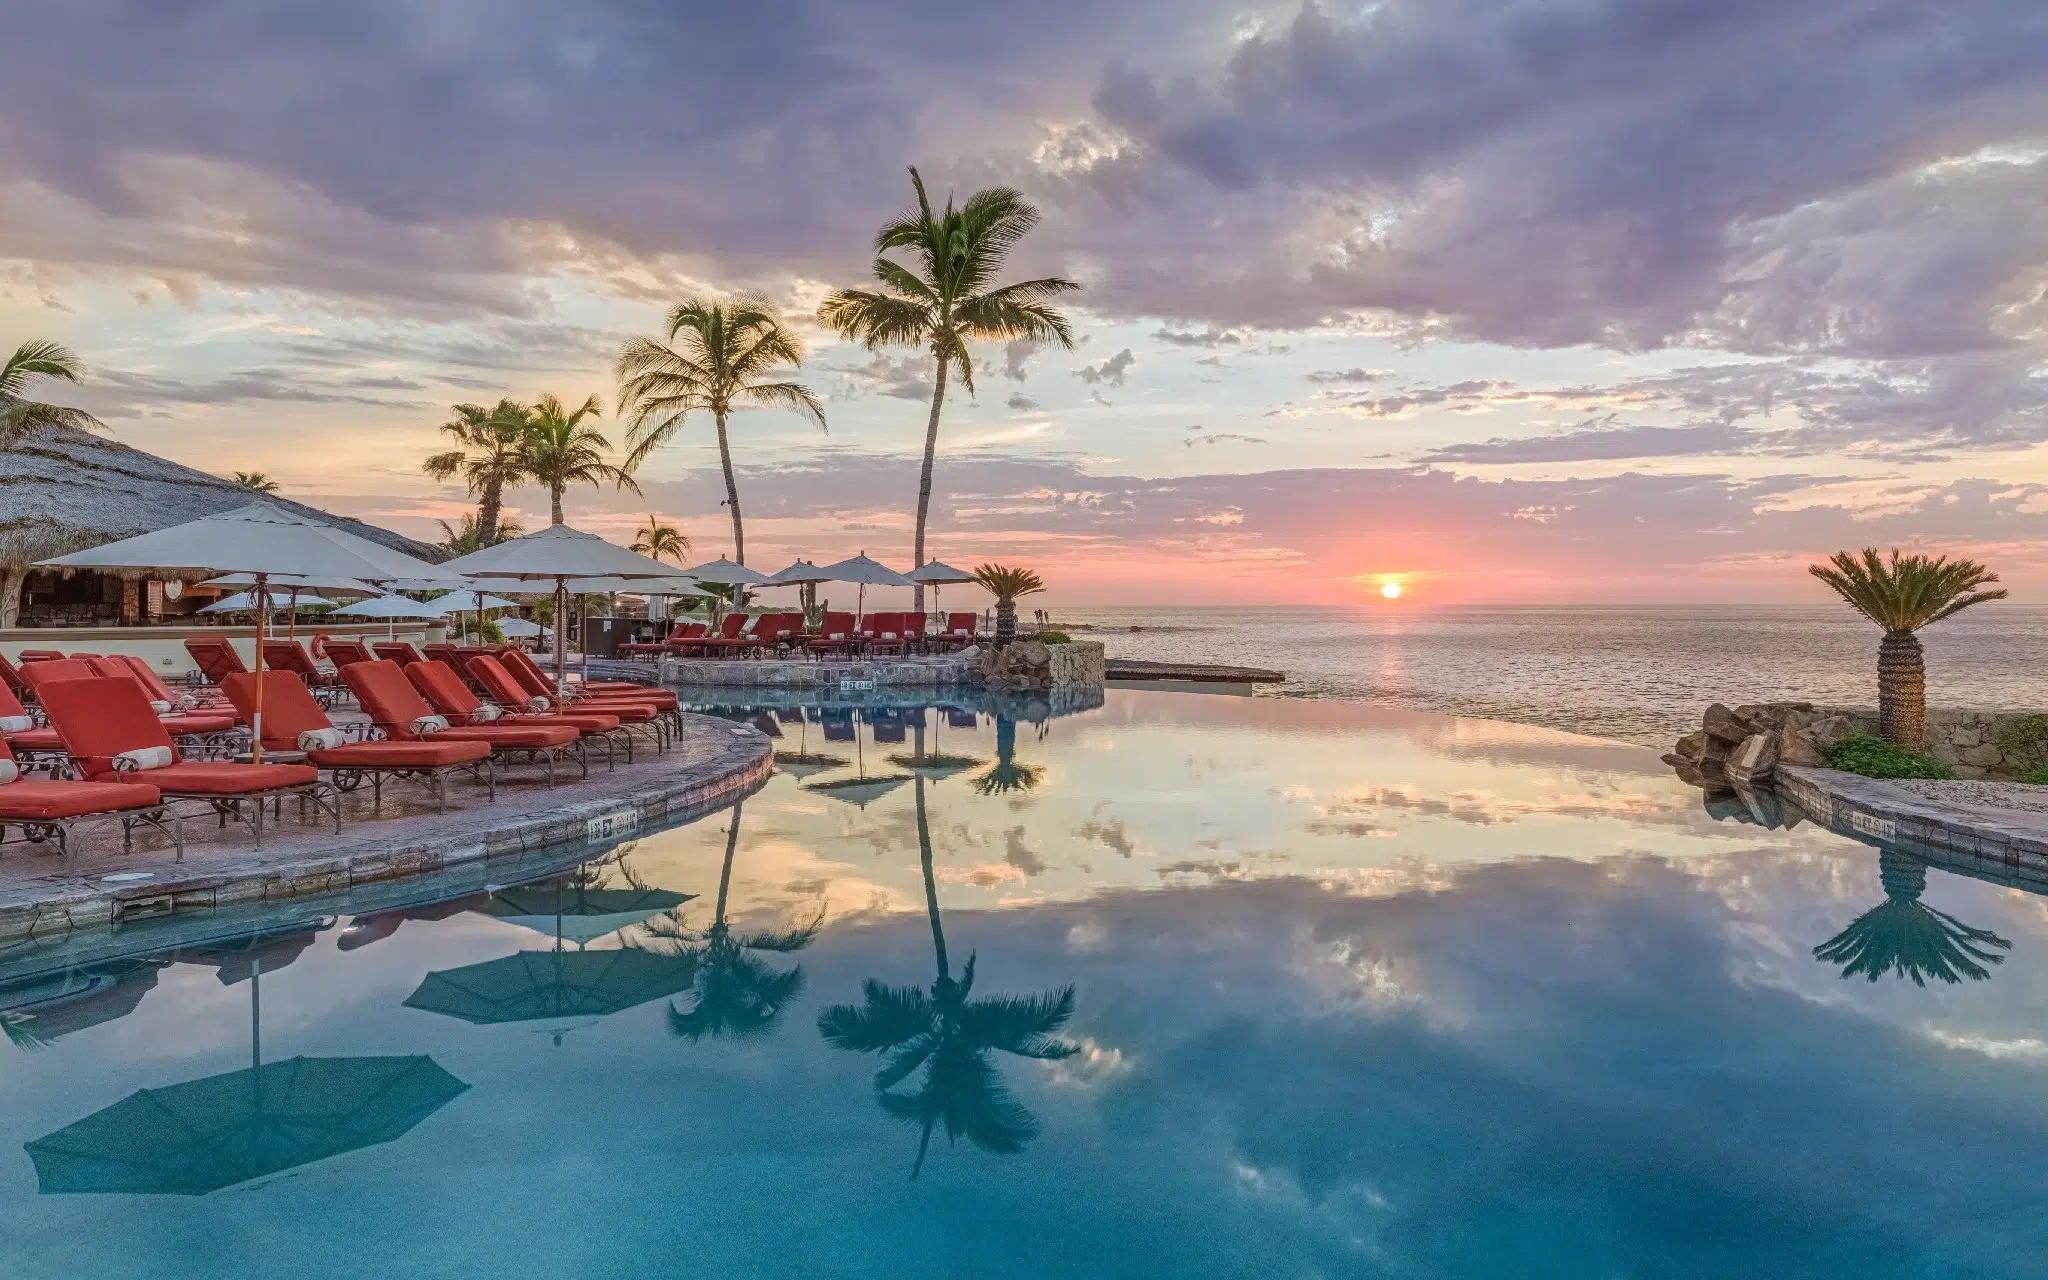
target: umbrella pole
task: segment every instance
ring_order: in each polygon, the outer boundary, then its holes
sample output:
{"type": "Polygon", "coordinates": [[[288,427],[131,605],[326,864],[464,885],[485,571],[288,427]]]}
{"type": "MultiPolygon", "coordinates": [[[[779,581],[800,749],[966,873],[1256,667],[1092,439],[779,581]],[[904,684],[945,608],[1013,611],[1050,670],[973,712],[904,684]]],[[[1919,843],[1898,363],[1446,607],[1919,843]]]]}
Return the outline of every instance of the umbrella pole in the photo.
{"type": "Polygon", "coordinates": [[[579,645],[581,657],[581,671],[583,680],[587,684],[589,677],[589,648],[587,596],[579,607],[579,645]]]}
{"type": "Polygon", "coordinates": [[[565,650],[566,578],[557,575],[554,621],[554,647],[557,700],[564,699],[566,692],[566,655],[565,650]]]}
{"type": "Polygon", "coordinates": [[[252,958],[251,977],[251,1034],[252,1070],[260,1067],[261,1058],[260,1051],[260,958],[252,958]]]}
{"type": "MultiPolygon", "coordinates": [[[[264,698],[264,645],[260,625],[254,665],[255,684],[251,722],[251,762],[260,765],[262,761],[262,721],[264,698]]],[[[267,604],[267,575],[259,572],[256,576],[257,602],[261,614],[267,604]]]]}

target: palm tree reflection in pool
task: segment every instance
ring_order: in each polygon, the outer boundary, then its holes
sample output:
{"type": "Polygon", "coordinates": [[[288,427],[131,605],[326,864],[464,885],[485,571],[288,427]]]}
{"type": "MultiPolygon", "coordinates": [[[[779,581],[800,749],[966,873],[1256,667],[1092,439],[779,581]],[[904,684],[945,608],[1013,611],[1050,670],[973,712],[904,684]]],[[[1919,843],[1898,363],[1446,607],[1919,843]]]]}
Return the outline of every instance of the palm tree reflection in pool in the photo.
{"type": "Polygon", "coordinates": [[[975,791],[984,796],[1032,789],[1041,780],[1042,769],[1015,761],[1016,737],[1016,722],[1014,718],[998,715],[996,719],[995,747],[997,755],[996,763],[972,780],[975,791]]]}
{"type": "Polygon", "coordinates": [[[1874,983],[1888,971],[1924,986],[1927,975],[1955,985],[1966,978],[1980,981],[1991,976],[1987,966],[2003,963],[1998,950],[2009,950],[2012,944],[1988,930],[1975,928],[1919,901],[1926,879],[1926,865],[1903,851],[1880,850],[1879,863],[1886,901],[1861,915],[1838,934],[1812,951],[1816,959],[1841,966],[1843,978],[1861,974],[1874,983]]]}
{"type": "Polygon", "coordinates": [[[668,1014],[672,1034],[695,1041],[707,1036],[751,1037],[768,1033],[780,1013],[801,991],[805,980],[801,964],[786,970],[770,966],[753,952],[794,953],[810,946],[823,922],[823,911],[806,926],[779,933],[734,934],[727,921],[727,903],[743,807],[735,804],[731,815],[713,923],[701,934],[686,930],[676,916],[659,917],[646,926],[653,939],[649,947],[695,958],[698,964],[688,1008],[672,1003],[668,1014]]]}
{"type": "Polygon", "coordinates": [[[950,1142],[962,1138],[992,1154],[1016,1154],[1036,1136],[1039,1123],[1008,1091],[991,1055],[995,1050],[1044,1061],[1074,1056],[1078,1047],[1056,1035],[1073,1016],[1073,986],[1033,995],[972,998],[976,959],[971,954],[958,979],[952,977],[937,899],[923,776],[915,779],[917,830],[937,976],[929,992],[913,987],[888,987],[870,978],[863,985],[864,1003],[831,1007],[820,1014],[819,1031],[834,1047],[887,1056],[875,1079],[877,1100],[887,1113],[921,1130],[912,1178],[919,1176],[935,1129],[942,1125],[950,1142]],[[922,1074],[909,1092],[897,1089],[922,1068],[922,1074]]]}

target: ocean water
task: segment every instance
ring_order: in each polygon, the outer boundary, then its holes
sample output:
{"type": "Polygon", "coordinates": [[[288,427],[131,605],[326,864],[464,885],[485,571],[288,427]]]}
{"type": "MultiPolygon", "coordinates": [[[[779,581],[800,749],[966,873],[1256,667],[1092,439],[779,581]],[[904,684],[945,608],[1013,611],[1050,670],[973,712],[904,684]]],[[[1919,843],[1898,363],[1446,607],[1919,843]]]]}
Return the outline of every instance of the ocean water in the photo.
{"type": "Polygon", "coordinates": [[[1523,725],[1352,703],[1111,690],[1103,707],[1037,724],[993,719],[968,705],[767,718],[785,769],[732,811],[574,856],[539,882],[436,891],[433,882],[368,886],[360,899],[298,901],[265,915],[201,914],[11,948],[0,960],[0,1273],[11,1280],[405,1276],[565,1280],[713,1273],[758,1280],[936,1277],[1602,1277],[1904,1280],[2037,1277],[2047,1253],[2048,899],[1890,854],[1806,823],[1770,829],[1712,814],[1645,749],[1523,725]]]}
{"type": "MultiPolygon", "coordinates": [[[[1289,682],[1261,690],[1268,696],[1357,699],[1368,703],[1499,718],[1662,747],[1695,728],[1706,704],[1790,699],[1874,706],[1878,630],[1841,606],[1427,609],[1398,604],[1352,608],[1195,608],[1061,609],[1056,621],[1081,625],[1115,657],[1257,666],[1284,671],[1289,682]]],[[[1987,708],[2048,707],[2048,609],[1994,601],[1924,630],[1930,705],[1987,708]]]]}

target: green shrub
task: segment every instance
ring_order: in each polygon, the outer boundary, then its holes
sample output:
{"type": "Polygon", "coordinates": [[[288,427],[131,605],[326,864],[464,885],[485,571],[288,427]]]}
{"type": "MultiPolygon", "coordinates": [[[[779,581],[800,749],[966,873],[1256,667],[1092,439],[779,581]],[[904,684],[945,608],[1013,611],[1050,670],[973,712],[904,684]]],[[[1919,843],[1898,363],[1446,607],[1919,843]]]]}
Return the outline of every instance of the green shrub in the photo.
{"type": "Polygon", "coordinates": [[[1911,754],[1888,740],[1866,735],[1856,735],[1841,739],[1825,748],[1823,755],[1830,767],[1867,777],[1889,779],[1948,779],[1954,776],[1947,767],[1933,760],[1911,754]]]}
{"type": "Polygon", "coordinates": [[[1071,637],[1066,633],[1058,631],[1046,631],[1038,633],[1033,637],[1042,643],[1049,645],[1058,645],[1071,643],[1071,637]]]}
{"type": "Polygon", "coordinates": [[[2036,768],[2019,775],[2017,780],[2023,783],[2034,785],[2048,786],[2048,768],[2036,768]]]}
{"type": "Polygon", "coordinates": [[[2001,727],[1997,732],[1995,740],[2005,761],[2018,774],[2048,773],[2048,715],[2035,714],[2017,718],[2001,727]]]}

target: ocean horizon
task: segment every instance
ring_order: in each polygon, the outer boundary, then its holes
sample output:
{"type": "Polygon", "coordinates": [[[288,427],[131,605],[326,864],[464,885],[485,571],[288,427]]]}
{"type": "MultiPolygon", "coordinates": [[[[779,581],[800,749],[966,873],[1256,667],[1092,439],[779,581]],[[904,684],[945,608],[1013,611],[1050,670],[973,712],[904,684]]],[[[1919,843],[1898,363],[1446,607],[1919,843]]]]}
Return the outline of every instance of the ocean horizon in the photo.
{"type": "MultiPolygon", "coordinates": [[[[1103,642],[1110,657],[1265,667],[1285,672],[1287,683],[1259,688],[1260,696],[1337,699],[1507,720],[1663,748],[1696,727],[1707,704],[1802,699],[1827,704],[1875,705],[1878,629],[1839,605],[1695,605],[1369,606],[1178,606],[1072,607],[1053,610],[1054,623],[1103,642]]],[[[2048,608],[1998,603],[1971,610],[1923,630],[1930,706],[2011,710],[2048,704],[2048,608]]]]}

